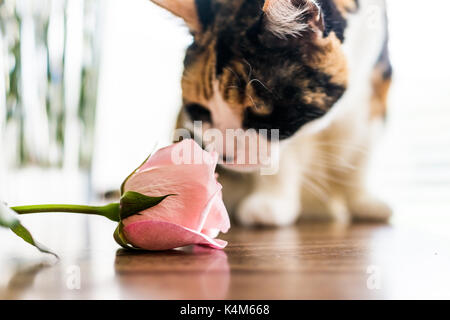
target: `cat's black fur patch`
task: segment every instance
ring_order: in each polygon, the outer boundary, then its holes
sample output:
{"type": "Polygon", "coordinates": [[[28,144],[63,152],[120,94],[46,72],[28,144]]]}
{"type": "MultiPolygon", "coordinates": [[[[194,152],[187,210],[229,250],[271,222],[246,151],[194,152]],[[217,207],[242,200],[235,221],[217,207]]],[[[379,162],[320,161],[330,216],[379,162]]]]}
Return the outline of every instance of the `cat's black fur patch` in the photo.
{"type": "Polygon", "coordinates": [[[297,103],[290,105],[285,105],[275,106],[273,112],[268,115],[260,115],[253,112],[249,107],[244,113],[243,128],[248,129],[253,128],[257,130],[264,129],[268,130],[267,132],[269,140],[271,137],[271,129],[279,129],[279,139],[287,139],[296,133],[299,128],[311,121],[323,116],[326,112],[323,110],[311,105],[303,105],[297,103]]]}
{"type": "Polygon", "coordinates": [[[330,0],[317,0],[317,2],[321,8],[323,12],[325,23],[325,27],[324,36],[328,36],[331,32],[335,32],[335,33],[338,38],[342,43],[344,40],[344,36],[345,30],[347,26],[347,22],[337,7],[334,1],[330,0]]]}
{"type": "MultiPolygon", "coordinates": [[[[278,87],[275,87],[275,91],[279,91],[276,95],[269,92],[264,88],[259,87],[257,91],[259,96],[263,96],[265,101],[269,101],[272,108],[271,112],[267,115],[255,113],[251,108],[247,108],[244,115],[243,126],[246,129],[279,129],[280,139],[285,139],[290,137],[296,133],[299,128],[311,121],[321,117],[327,112],[319,106],[302,102],[303,98],[303,88],[291,85],[287,85],[283,82],[278,84],[278,87]]],[[[338,100],[343,94],[346,88],[342,86],[332,83],[329,75],[320,72],[308,67],[303,67],[303,73],[310,81],[310,87],[322,88],[327,94],[326,98],[331,104],[338,100]]]]}
{"type": "Polygon", "coordinates": [[[218,77],[222,74],[223,70],[230,62],[234,55],[232,51],[234,44],[234,37],[231,30],[221,30],[218,35],[216,45],[216,77],[218,77]]]}
{"type": "Polygon", "coordinates": [[[389,47],[389,41],[388,22],[388,18],[386,12],[384,15],[384,21],[386,28],[385,27],[386,33],[385,31],[383,46],[379,56],[377,60],[377,66],[383,70],[383,79],[386,80],[392,78],[393,70],[390,58],[389,47]]]}
{"type": "Polygon", "coordinates": [[[211,123],[211,114],[209,110],[202,106],[198,104],[194,103],[184,106],[187,113],[191,120],[192,121],[202,121],[211,123]]]}
{"type": "MultiPolygon", "coordinates": [[[[253,91],[252,104],[243,106],[242,127],[246,129],[280,129],[280,139],[289,138],[299,130],[303,125],[324,115],[345,92],[345,84],[333,83],[331,75],[307,65],[313,56],[323,50],[312,42],[313,34],[305,34],[298,38],[280,39],[265,30],[263,6],[265,0],[196,0],[203,25],[207,26],[206,40],[200,44],[194,43],[188,48],[185,63],[187,69],[196,57],[212,43],[215,47],[215,76],[220,82],[225,69],[234,69],[233,83],[226,83],[223,87],[233,87],[239,103],[243,103],[247,97],[248,83],[253,80],[251,87],[253,91]],[[259,107],[258,102],[269,112],[259,113],[254,109],[259,107]],[[314,100],[313,95],[322,97],[320,101],[314,100]],[[236,68],[237,63],[241,68],[236,68]],[[207,12],[212,9],[213,13],[207,12]]],[[[347,23],[332,0],[319,0],[324,16],[326,28],[324,32],[327,38],[333,31],[342,42],[347,23]]],[[[190,108],[188,112],[193,119],[206,115],[197,108],[190,108]]],[[[222,93],[225,100],[229,98],[229,91],[223,89],[222,93]]]]}
{"type": "Polygon", "coordinates": [[[207,28],[214,22],[215,17],[215,13],[212,7],[212,3],[211,0],[195,0],[198,16],[203,29],[205,30],[207,28]]]}

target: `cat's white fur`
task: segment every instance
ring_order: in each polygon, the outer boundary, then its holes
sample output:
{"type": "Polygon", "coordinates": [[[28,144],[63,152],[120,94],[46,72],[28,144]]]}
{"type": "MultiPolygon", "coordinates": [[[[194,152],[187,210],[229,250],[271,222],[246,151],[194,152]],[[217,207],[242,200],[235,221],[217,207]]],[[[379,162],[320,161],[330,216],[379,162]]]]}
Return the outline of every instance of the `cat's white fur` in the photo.
{"type": "MultiPolygon", "coordinates": [[[[310,28],[309,23],[302,18],[310,11],[309,5],[300,6],[296,6],[290,1],[277,0],[267,1],[267,8],[265,9],[267,18],[267,23],[266,27],[274,34],[280,38],[285,38],[288,36],[301,36],[304,31],[310,28]]],[[[314,0],[309,0],[311,5],[315,5],[320,13],[320,9],[314,0]]],[[[321,18],[319,13],[317,19],[321,18]]]]}
{"type": "Polygon", "coordinates": [[[349,62],[349,81],[348,90],[327,116],[306,126],[282,145],[280,169],[277,175],[269,176],[253,175],[252,190],[244,200],[234,203],[232,197],[225,196],[230,207],[235,209],[239,221],[246,225],[282,226],[291,224],[301,216],[316,219],[331,219],[347,222],[354,218],[367,220],[384,221],[390,217],[391,211],[387,205],[370,195],[366,188],[365,174],[369,154],[378,133],[379,121],[374,120],[368,121],[370,109],[370,100],[372,92],[371,79],[374,66],[382,48],[385,32],[383,18],[385,0],[359,0],[360,8],[357,14],[349,16],[349,24],[345,36],[344,50],[349,62]]]}

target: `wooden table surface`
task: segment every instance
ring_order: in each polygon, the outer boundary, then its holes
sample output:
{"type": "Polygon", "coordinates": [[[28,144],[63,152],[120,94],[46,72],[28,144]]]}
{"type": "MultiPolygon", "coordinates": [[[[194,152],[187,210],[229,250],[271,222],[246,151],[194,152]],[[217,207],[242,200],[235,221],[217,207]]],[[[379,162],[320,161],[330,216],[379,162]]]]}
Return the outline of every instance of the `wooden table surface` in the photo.
{"type": "Polygon", "coordinates": [[[0,299],[7,299],[335,299],[450,298],[450,242],[441,236],[388,225],[369,225],[359,224],[350,226],[306,224],[289,228],[252,230],[235,227],[223,238],[231,242],[225,251],[196,247],[159,253],[134,253],[121,250],[109,239],[104,246],[90,246],[59,251],[61,259],[57,264],[49,258],[32,261],[24,260],[20,257],[0,253],[0,299]]]}

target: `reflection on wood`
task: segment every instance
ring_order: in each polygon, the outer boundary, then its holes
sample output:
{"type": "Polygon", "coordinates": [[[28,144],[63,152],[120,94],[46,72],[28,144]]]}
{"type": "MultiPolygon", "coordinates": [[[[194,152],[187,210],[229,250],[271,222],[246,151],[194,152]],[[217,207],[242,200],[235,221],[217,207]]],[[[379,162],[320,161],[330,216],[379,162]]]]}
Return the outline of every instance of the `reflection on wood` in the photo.
{"type": "MultiPolygon", "coordinates": [[[[231,232],[223,237],[231,243],[224,252],[196,246],[184,249],[164,252],[128,252],[117,248],[112,241],[94,249],[65,248],[65,252],[59,252],[63,260],[55,266],[43,269],[32,278],[28,272],[12,273],[0,286],[1,298],[52,299],[340,299],[450,298],[450,254],[450,242],[428,233],[386,225],[356,225],[350,226],[306,224],[282,229],[247,229],[233,227],[231,232]],[[73,265],[80,266],[80,290],[73,290],[67,286],[68,276],[67,270],[73,265]]],[[[7,270],[15,265],[8,256],[0,256],[1,270],[7,270]]]]}

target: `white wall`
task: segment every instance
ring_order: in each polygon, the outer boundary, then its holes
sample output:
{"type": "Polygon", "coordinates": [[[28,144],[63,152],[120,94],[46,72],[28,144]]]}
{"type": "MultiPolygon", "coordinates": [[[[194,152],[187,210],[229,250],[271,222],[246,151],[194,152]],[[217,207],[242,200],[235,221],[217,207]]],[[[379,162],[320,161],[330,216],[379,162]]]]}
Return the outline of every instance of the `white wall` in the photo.
{"type": "Polygon", "coordinates": [[[373,162],[372,178],[373,188],[395,207],[395,220],[404,223],[410,223],[424,228],[431,226],[436,233],[436,227],[441,226],[442,232],[448,232],[446,224],[435,222],[444,220],[450,222],[450,43],[448,33],[450,22],[448,15],[450,11],[450,1],[446,0],[388,0],[388,10],[390,21],[390,47],[394,73],[394,81],[390,97],[388,127],[383,140],[373,162]]]}
{"type": "Polygon", "coordinates": [[[96,147],[94,159],[94,187],[98,190],[116,189],[127,175],[145,159],[154,148],[156,143],[163,145],[170,142],[170,131],[174,128],[176,116],[181,104],[180,82],[185,48],[190,44],[191,38],[181,20],[172,16],[147,0],[108,0],[108,10],[106,14],[105,38],[103,46],[99,99],[97,117],[98,121],[96,147]]]}

